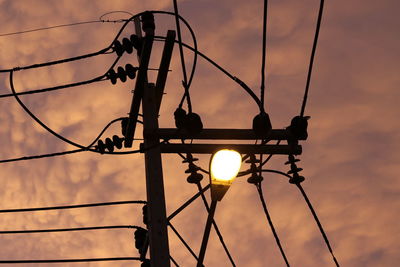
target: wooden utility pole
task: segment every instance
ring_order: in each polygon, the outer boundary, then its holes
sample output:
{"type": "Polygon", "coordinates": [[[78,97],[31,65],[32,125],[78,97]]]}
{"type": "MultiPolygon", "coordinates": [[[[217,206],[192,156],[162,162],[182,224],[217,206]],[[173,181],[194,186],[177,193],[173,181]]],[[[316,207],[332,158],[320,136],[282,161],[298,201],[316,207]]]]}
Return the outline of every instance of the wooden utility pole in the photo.
{"type": "MultiPolygon", "coordinates": [[[[144,144],[146,148],[145,155],[146,183],[149,220],[148,227],[150,243],[150,258],[151,266],[154,267],[162,266],[169,267],[170,265],[167,225],[165,201],[161,155],[158,137],[149,137],[144,139],[144,144]]],[[[143,121],[145,130],[154,131],[158,129],[158,114],[157,110],[158,94],[160,93],[154,85],[155,84],[149,84],[145,88],[143,98],[143,121]]]]}

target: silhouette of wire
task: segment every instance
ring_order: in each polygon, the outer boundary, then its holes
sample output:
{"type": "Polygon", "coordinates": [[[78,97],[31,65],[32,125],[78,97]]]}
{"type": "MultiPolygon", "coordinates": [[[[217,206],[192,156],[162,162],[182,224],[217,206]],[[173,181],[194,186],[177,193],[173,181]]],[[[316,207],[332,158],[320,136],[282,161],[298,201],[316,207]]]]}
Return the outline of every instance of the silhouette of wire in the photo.
{"type": "Polygon", "coordinates": [[[135,18],[140,16],[145,12],[141,12],[133,16],[129,19],[125,21],[125,22],[118,32],[113,40],[110,44],[110,45],[105,48],[93,53],[90,53],[74,57],[63,59],[52,61],[41,63],[26,66],[4,69],[0,70],[0,72],[9,72],[13,70],[15,71],[41,67],[53,65],[69,62],[91,57],[106,53],[106,52],[112,48],[113,44],[119,37],[129,22],[133,20],[135,18]]]}
{"type": "Polygon", "coordinates": [[[72,154],[82,152],[87,150],[85,149],[74,149],[76,150],[71,150],[59,152],[45,154],[30,156],[25,156],[17,158],[15,158],[0,160],[0,164],[3,163],[7,163],[12,162],[29,160],[36,159],[52,157],[65,155],[70,154],[72,154]]]}
{"type": "Polygon", "coordinates": [[[177,215],[184,209],[188,206],[195,200],[200,196],[201,196],[202,192],[203,192],[207,191],[210,187],[210,184],[209,184],[203,188],[202,189],[201,191],[197,193],[192,197],[188,200],[175,211],[170,215],[167,218],[168,221],[172,220],[176,215],[177,215]]]}
{"type": "Polygon", "coordinates": [[[77,22],[73,23],[63,24],[45,27],[37,28],[29,30],[26,30],[8,33],[2,34],[0,34],[0,37],[10,36],[15,35],[28,33],[35,32],[39,31],[52,29],[64,27],[74,26],[88,24],[90,24],[104,22],[106,21],[97,20],[93,20],[91,21],[77,22]]]}
{"type": "Polygon", "coordinates": [[[35,68],[38,68],[48,66],[65,63],[79,60],[96,56],[103,54],[105,54],[111,47],[112,46],[108,47],[93,53],[90,53],[74,57],[58,60],[35,64],[21,67],[17,67],[5,69],[1,69],[0,72],[9,72],[13,70],[15,71],[24,70],[35,68]]]}
{"type": "MultiPolygon", "coordinates": [[[[189,45],[182,43],[182,45],[196,54],[197,54],[210,63],[230,78],[241,86],[253,99],[256,103],[259,108],[261,109],[261,104],[260,100],[250,88],[242,81],[237,77],[231,74],[219,65],[204,54],[189,45]]],[[[155,36],[157,42],[158,41],[165,41],[166,38],[162,36],[155,36]]],[[[180,41],[175,40],[176,44],[180,41]]]]}
{"type": "Polygon", "coordinates": [[[175,234],[186,248],[190,253],[196,260],[197,261],[198,261],[198,257],[197,256],[191,248],[179,233],[176,229],[171,223],[172,222],[168,221],[168,225],[175,234]]]}
{"type": "Polygon", "coordinates": [[[287,258],[285,254],[279,238],[272,221],[272,219],[268,211],[267,207],[263,194],[261,183],[259,183],[255,185],[257,189],[261,203],[262,203],[263,209],[268,221],[270,227],[272,231],[276,242],[278,246],[282,256],[287,266],[289,267],[290,265],[287,258]]]}
{"type": "Polygon", "coordinates": [[[59,232],[80,231],[100,230],[113,229],[142,229],[142,227],[130,225],[114,225],[110,226],[101,226],[89,227],[69,228],[48,229],[28,230],[16,230],[4,231],[0,231],[0,234],[20,234],[41,233],[46,233],[59,232]]]}
{"type": "Polygon", "coordinates": [[[107,80],[109,80],[103,76],[105,75],[102,75],[95,78],[88,80],[69,84],[63,85],[47,88],[32,90],[20,92],[18,92],[14,94],[13,93],[5,94],[0,95],[0,99],[1,98],[11,97],[15,95],[21,96],[19,95],[28,95],[33,94],[46,92],[64,89],[93,83],[107,80]]]}
{"type": "Polygon", "coordinates": [[[335,256],[332,248],[329,241],[327,236],[319,219],[308,197],[301,184],[297,183],[296,185],[300,191],[308,206],[316,222],[321,233],[326,244],[336,266],[338,267],[340,266],[335,256]]]}
{"type": "Polygon", "coordinates": [[[59,259],[39,260],[0,260],[0,264],[21,264],[40,263],[59,263],[86,262],[92,262],[113,261],[138,261],[142,260],[138,257],[113,257],[109,258],[100,258],[70,259],[59,259]]]}
{"type": "MultiPolygon", "coordinates": [[[[181,64],[183,76],[183,86],[185,91],[184,94],[184,98],[185,96],[187,101],[188,107],[188,112],[192,114],[192,109],[189,91],[187,85],[187,76],[185,62],[183,50],[181,32],[179,21],[179,16],[177,0],[173,0],[173,2],[175,17],[177,33],[177,35],[179,43],[179,48],[181,64]]],[[[181,108],[182,104],[182,102],[181,101],[180,106],[181,108]]]]}
{"type": "Polygon", "coordinates": [[[55,132],[46,125],[29,110],[26,106],[20,99],[16,93],[14,86],[13,79],[13,72],[15,71],[10,71],[9,77],[10,81],[10,87],[15,98],[20,105],[31,118],[32,118],[40,125],[45,129],[52,134],[65,142],[74,146],[82,149],[85,150],[96,151],[87,146],[83,146],[68,139],[55,132]]]}
{"type": "MultiPolygon", "coordinates": [[[[31,156],[27,156],[16,158],[1,160],[0,159],[0,164],[3,163],[19,161],[35,159],[50,157],[59,156],[63,155],[76,153],[86,151],[88,151],[88,149],[77,149],[75,150],[65,151],[61,152],[53,153],[38,155],[31,156]]],[[[103,129],[100,133],[87,147],[92,147],[101,137],[104,133],[110,126],[116,122],[121,120],[125,118],[121,117],[113,120],[108,123],[103,129]]],[[[132,152],[140,152],[138,151],[129,151],[132,152]]],[[[143,123],[142,122],[138,120],[139,123],[143,123]]],[[[114,153],[111,154],[115,154],[115,151],[114,153]]]]}
{"type": "Polygon", "coordinates": [[[29,208],[7,209],[0,210],[0,213],[7,213],[26,212],[42,211],[55,210],[71,209],[80,208],[96,207],[105,206],[121,205],[132,204],[145,204],[148,202],[141,200],[132,200],[130,201],[121,201],[105,202],[93,203],[85,204],[69,205],[53,206],[43,207],[29,208]]]}
{"type": "MultiPolygon", "coordinates": [[[[308,206],[316,222],[325,242],[332,257],[337,267],[339,267],[339,264],[335,256],[327,236],[319,219],[306,193],[301,185],[297,183],[296,185],[300,191],[308,206]]],[[[276,170],[263,169],[262,172],[267,172],[279,174],[284,176],[290,179],[292,178],[291,176],[283,172],[276,170]]],[[[241,176],[249,174],[251,172],[246,171],[241,173],[237,176],[241,176]]]]}
{"type": "Polygon", "coordinates": [[[324,4],[324,0],[321,0],[320,3],[319,11],[317,21],[315,34],[313,44],[310,60],[307,78],[305,90],[303,98],[303,100],[300,113],[300,117],[304,116],[305,109],[307,101],[310,83],[314,59],[315,54],[317,45],[320,28],[322,17],[324,4]]]}
{"type": "Polygon", "coordinates": [[[179,267],[178,263],[176,262],[174,258],[170,255],[170,259],[174,264],[176,267],[179,267]]]}
{"type": "MultiPolygon", "coordinates": [[[[152,12],[160,14],[172,15],[176,18],[177,17],[183,22],[190,33],[193,41],[194,51],[198,51],[197,43],[197,39],[195,34],[192,28],[188,22],[181,16],[176,12],[172,13],[173,12],[161,11],[152,11],[152,12]]],[[[189,95],[189,89],[193,80],[193,79],[197,64],[197,58],[198,54],[194,52],[194,55],[191,73],[189,78],[186,82],[186,87],[184,83],[184,86],[185,92],[181,99],[180,104],[179,102],[179,107],[182,107],[184,100],[185,99],[187,94],[189,95]]],[[[180,52],[183,56],[183,50],[181,53],[181,46],[182,44],[184,47],[184,43],[179,39],[179,31],[178,34],[178,41],[174,41],[179,44],[180,48],[180,52]]],[[[189,113],[191,110],[191,103],[189,106],[190,100],[189,98],[188,103],[189,113]]],[[[183,64],[185,63],[183,60],[183,64]]],[[[186,69],[185,67],[185,71],[186,73],[186,69]]],[[[181,66],[184,67],[184,65],[181,66]]]]}
{"type": "Polygon", "coordinates": [[[263,23],[263,31],[262,50],[262,58],[261,77],[261,95],[260,97],[262,109],[264,110],[264,106],[265,82],[265,75],[266,55],[266,44],[267,24],[267,14],[268,4],[268,0],[264,0],[264,4],[263,23]]]}
{"type": "Polygon", "coordinates": [[[115,11],[107,12],[103,14],[99,17],[99,21],[104,22],[121,22],[126,21],[126,19],[112,20],[104,20],[103,17],[107,16],[107,15],[119,13],[127,14],[131,16],[134,16],[134,14],[130,12],[122,10],[117,10],[115,11]]]}

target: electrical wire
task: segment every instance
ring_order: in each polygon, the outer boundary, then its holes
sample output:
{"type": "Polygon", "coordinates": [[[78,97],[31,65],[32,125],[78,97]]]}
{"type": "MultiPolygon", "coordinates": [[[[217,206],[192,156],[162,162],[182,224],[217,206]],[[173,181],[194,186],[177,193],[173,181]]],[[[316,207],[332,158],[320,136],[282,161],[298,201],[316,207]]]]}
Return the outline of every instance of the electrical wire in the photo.
{"type": "Polygon", "coordinates": [[[170,255],[170,259],[174,264],[176,267],[179,267],[178,263],[176,262],[174,258],[170,255]]]}
{"type": "MultiPolygon", "coordinates": [[[[259,108],[261,109],[261,102],[260,100],[250,88],[242,81],[237,77],[231,74],[222,67],[208,57],[206,55],[187,44],[183,43],[182,44],[182,45],[196,54],[197,54],[210,63],[215,67],[226,75],[242,87],[252,98],[256,103],[259,108]]],[[[165,41],[166,38],[162,36],[155,36],[155,40],[158,41],[165,41]]],[[[176,44],[180,41],[175,40],[176,44]]]]}
{"type": "Polygon", "coordinates": [[[133,16],[129,19],[125,21],[125,22],[118,32],[113,40],[110,44],[109,46],[96,52],[86,54],[74,57],[63,59],[52,61],[41,63],[26,66],[4,69],[0,70],[0,74],[2,72],[9,72],[13,70],[15,71],[36,68],[64,63],[83,59],[95,56],[106,53],[106,52],[112,48],[113,44],[119,37],[129,22],[145,13],[144,11],[133,16]]]}
{"type": "Polygon", "coordinates": [[[30,156],[26,156],[15,158],[6,159],[0,160],[0,164],[3,163],[15,162],[20,161],[30,160],[35,159],[46,158],[51,157],[60,156],[77,153],[82,152],[87,150],[84,149],[74,149],[76,150],[71,150],[59,152],[45,154],[30,156]]]}
{"type": "MultiPolygon", "coordinates": [[[[177,0],[173,0],[173,2],[175,17],[177,33],[177,35],[179,43],[179,48],[183,78],[184,96],[182,99],[186,98],[188,106],[188,113],[192,113],[192,109],[189,91],[187,85],[187,78],[185,62],[183,50],[181,32],[179,21],[179,16],[177,0]]],[[[182,100],[179,106],[181,109],[182,105],[182,100]]]]}
{"type": "MultiPolygon", "coordinates": [[[[188,22],[181,16],[179,14],[165,11],[152,11],[152,12],[160,14],[164,14],[174,16],[175,18],[177,17],[183,22],[190,33],[192,38],[194,50],[196,51],[198,50],[197,39],[195,34],[192,28],[188,22]]],[[[194,53],[192,68],[188,81],[187,81],[185,89],[185,93],[181,99],[179,106],[180,107],[182,107],[184,100],[186,96],[186,91],[189,95],[189,89],[192,83],[194,76],[195,70],[196,70],[198,54],[194,53]]],[[[184,46],[183,42],[178,40],[174,42],[178,43],[181,47],[182,44],[184,46]]],[[[190,104],[190,107],[188,102],[188,107],[192,108],[190,104]]],[[[179,34],[178,37],[179,39],[179,34]]]]}
{"type": "Polygon", "coordinates": [[[196,260],[197,261],[198,261],[198,257],[197,256],[191,248],[179,233],[176,229],[171,223],[172,222],[168,221],[168,225],[175,234],[186,248],[190,253],[196,260]]]}
{"type": "Polygon", "coordinates": [[[100,258],[70,259],[58,259],[38,260],[0,260],[0,264],[22,264],[41,263],[62,263],[83,262],[93,262],[114,261],[138,261],[142,260],[138,257],[112,257],[108,258],[100,258]]]}
{"type": "Polygon", "coordinates": [[[188,200],[175,211],[170,215],[167,217],[167,221],[169,221],[171,220],[177,215],[185,208],[189,205],[200,196],[201,196],[202,192],[204,193],[206,191],[210,188],[210,184],[208,184],[208,185],[204,187],[201,191],[201,192],[196,193],[195,195],[188,200]]]}
{"type": "Polygon", "coordinates": [[[263,31],[262,50],[262,57],[261,76],[261,97],[260,95],[262,109],[264,110],[264,101],[265,95],[264,97],[265,91],[265,75],[266,55],[266,47],[267,21],[267,14],[268,4],[268,0],[264,0],[264,4],[263,23],[263,31]]]}
{"type": "Polygon", "coordinates": [[[10,71],[9,77],[10,87],[15,98],[20,105],[31,118],[32,118],[40,125],[46,130],[58,138],[62,140],[67,143],[84,150],[93,151],[98,152],[93,149],[92,148],[91,150],[89,146],[83,146],[68,139],[62,136],[51,129],[45,124],[29,110],[26,106],[16,94],[13,81],[13,72],[15,71],[10,71]]]}
{"type": "Polygon", "coordinates": [[[305,90],[303,98],[303,100],[300,113],[300,117],[304,116],[305,109],[307,101],[310,83],[314,59],[315,54],[318,41],[318,39],[323,12],[324,2],[324,0],[321,0],[318,15],[317,21],[315,34],[313,44],[310,60],[305,90]]]}
{"type": "Polygon", "coordinates": [[[85,21],[81,22],[70,23],[66,24],[62,24],[45,27],[37,28],[29,30],[20,31],[8,33],[0,34],[0,37],[10,36],[15,35],[28,33],[58,28],[74,26],[97,23],[121,23],[126,21],[126,19],[112,20],[107,20],[103,19],[104,16],[116,13],[123,13],[131,15],[129,16],[133,16],[134,15],[130,12],[124,11],[112,11],[110,12],[104,13],[104,14],[100,16],[98,20],[85,21]]]}
{"type": "Polygon", "coordinates": [[[103,22],[107,22],[105,21],[97,20],[93,20],[91,21],[87,21],[79,22],[64,24],[57,25],[45,27],[37,28],[29,30],[26,30],[8,33],[0,34],[0,37],[10,36],[15,35],[28,33],[35,32],[39,31],[52,29],[64,27],[74,26],[88,24],[98,23],[103,22]]]}
{"type": "MultiPolygon", "coordinates": [[[[316,222],[325,242],[336,266],[338,267],[340,266],[334,254],[333,250],[331,246],[328,238],[318,217],[313,206],[301,184],[297,183],[296,185],[298,189],[299,189],[309,208],[316,222]]],[[[262,172],[267,172],[274,173],[285,176],[286,177],[290,179],[292,178],[291,176],[283,172],[276,170],[263,169],[262,172]]],[[[240,174],[240,176],[246,175],[244,171],[243,173],[240,174]]],[[[246,173],[249,174],[250,172],[246,173]]]]}
{"type": "Polygon", "coordinates": [[[64,89],[67,88],[75,87],[79,86],[93,83],[108,80],[104,75],[102,75],[95,78],[88,80],[69,84],[63,85],[47,88],[32,90],[20,92],[13,94],[14,93],[4,94],[0,95],[0,99],[1,98],[11,97],[17,95],[19,96],[22,95],[28,95],[33,94],[46,92],[64,89]]]}
{"type": "Polygon", "coordinates": [[[103,17],[104,17],[111,14],[121,13],[130,15],[131,17],[135,15],[134,14],[130,12],[122,10],[115,10],[117,11],[113,11],[107,12],[103,14],[99,17],[99,21],[104,22],[121,22],[126,21],[126,19],[112,20],[104,20],[103,17]]]}
{"type": "Polygon", "coordinates": [[[332,248],[329,241],[327,236],[319,219],[307,195],[300,183],[297,183],[296,185],[300,191],[308,206],[316,222],[321,233],[326,244],[331,255],[336,266],[338,267],[340,266],[335,256],[332,248]]]}
{"type": "Polygon", "coordinates": [[[65,63],[79,60],[96,56],[103,54],[104,54],[112,47],[110,46],[108,47],[93,53],[90,53],[74,57],[58,60],[35,64],[26,66],[10,68],[6,69],[1,69],[0,72],[9,72],[13,70],[16,71],[37,68],[48,66],[65,63]]]}
{"type": "Polygon", "coordinates": [[[56,210],[70,209],[81,208],[95,207],[106,206],[120,205],[133,204],[145,204],[148,202],[141,200],[133,200],[129,201],[122,201],[104,202],[94,203],[84,204],[70,205],[52,206],[44,207],[28,208],[8,209],[4,209],[0,210],[0,213],[6,213],[27,212],[41,211],[56,210]]]}
{"type": "Polygon", "coordinates": [[[86,231],[95,230],[116,229],[143,229],[142,227],[130,225],[114,225],[110,226],[101,226],[89,227],[69,228],[48,229],[30,230],[16,230],[4,231],[0,231],[0,234],[20,234],[41,233],[61,232],[78,231],[86,231]]]}
{"type": "Polygon", "coordinates": [[[255,185],[257,189],[261,203],[262,203],[263,209],[268,221],[270,227],[274,236],[276,242],[278,246],[282,256],[287,266],[289,267],[290,265],[287,258],[285,254],[279,238],[272,221],[272,219],[268,211],[267,207],[263,194],[261,183],[259,183],[255,185]]]}

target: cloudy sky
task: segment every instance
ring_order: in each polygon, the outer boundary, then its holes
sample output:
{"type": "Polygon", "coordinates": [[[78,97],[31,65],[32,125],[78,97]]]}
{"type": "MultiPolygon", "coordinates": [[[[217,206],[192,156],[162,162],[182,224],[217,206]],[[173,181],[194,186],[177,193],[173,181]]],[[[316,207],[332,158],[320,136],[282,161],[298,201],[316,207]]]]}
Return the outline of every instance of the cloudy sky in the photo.
{"type": "MultiPolygon", "coordinates": [[[[306,179],[303,185],[315,207],[341,266],[397,266],[400,262],[398,237],[399,233],[400,185],[398,175],[400,140],[398,115],[400,98],[398,69],[400,40],[397,0],[326,1],[306,114],[312,117],[309,123],[309,139],[304,142],[299,164],[306,179]]],[[[0,164],[1,209],[49,206],[125,200],[146,200],[143,154],[106,156],[85,152],[66,156],[0,164]]],[[[285,128],[299,112],[304,88],[319,4],[318,0],[270,1],[268,23],[266,106],[274,128],[285,128]]],[[[201,0],[179,0],[180,14],[188,20],[196,34],[200,50],[247,84],[259,95],[260,80],[263,1],[201,0]]],[[[134,82],[112,84],[105,81],[79,87],[20,97],[30,110],[56,132],[82,145],[88,145],[110,121],[128,114],[134,82]]],[[[241,178],[236,180],[217,209],[215,218],[237,266],[285,266],[268,225],[255,188],[241,178]]],[[[94,52],[109,46],[121,27],[121,23],[94,23],[14,35],[0,36],[0,69],[7,69],[94,52]]],[[[5,235],[0,236],[0,260],[80,258],[137,256],[132,231],[123,229],[81,232],[5,235]]],[[[269,209],[287,256],[292,266],[335,266],[312,217],[298,190],[282,176],[264,175],[263,189],[269,209]]],[[[0,0],[0,34],[70,23],[97,20],[102,14],[113,11],[126,11],[134,14],[147,10],[173,11],[172,1],[104,0],[0,0]]],[[[235,83],[204,60],[199,59],[191,90],[193,110],[200,115],[206,128],[249,128],[258,109],[251,98],[235,83]]],[[[29,213],[0,214],[0,230],[38,229],[129,224],[142,226],[140,205],[29,213]]],[[[13,98],[0,98],[0,160],[69,150],[74,148],[50,134],[29,117],[13,98]]],[[[38,89],[91,79],[105,73],[116,58],[115,54],[106,54],[72,63],[15,72],[14,77],[16,91],[38,89]]],[[[185,166],[177,155],[163,156],[167,214],[172,212],[195,193],[198,188],[186,182],[185,166]]],[[[200,247],[206,216],[202,202],[196,201],[173,220],[173,224],[197,253],[200,247]]],[[[173,115],[182,95],[182,77],[178,50],[176,46],[159,118],[161,127],[173,127],[173,115]]],[[[231,266],[215,234],[212,231],[205,261],[206,266],[231,266]]],[[[170,231],[170,253],[181,266],[195,266],[195,260],[170,231]]],[[[173,17],[156,15],[156,35],[163,35],[175,26],[173,17]]],[[[267,167],[287,172],[286,157],[276,155],[267,167]]],[[[140,266],[140,262],[71,264],[62,266],[140,266]]],[[[10,93],[9,73],[0,73],[0,94],[10,93]]],[[[158,67],[162,43],[156,42],[150,66],[158,67]]],[[[118,64],[138,64],[135,56],[126,54],[118,64]]],[[[118,123],[105,133],[104,138],[121,133],[118,123]]],[[[127,13],[114,13],[103,18],[112,20],[130,17],[127,13]]],[[[187,66],[191,67],[193,54],[185,50],[187,66]]],[[[202,155],[198,164],[206,168],[209,159],[202,155]]],[[[184,42],[193,44],[187,31],[183,28],[184,42]]],[[[128,36],[134,32],[130,24],[121,36],[128,36]]],[[[136,138],[142,137],[140,127],[136,138]]]]}

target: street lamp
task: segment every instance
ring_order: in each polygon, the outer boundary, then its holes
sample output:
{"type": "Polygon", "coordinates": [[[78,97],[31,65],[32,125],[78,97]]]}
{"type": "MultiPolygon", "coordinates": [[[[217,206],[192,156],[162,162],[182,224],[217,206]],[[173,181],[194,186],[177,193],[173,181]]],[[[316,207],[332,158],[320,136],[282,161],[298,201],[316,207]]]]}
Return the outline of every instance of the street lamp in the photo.
{"type": "Polygon", "coordinates": [[[212,223],[216,208],[217,202],[222,200],[223,197],[227,191],[240,170],[242,159],[241,155],[236,151],[229,149],[222,149],[213,154],[210,161],[210,167],[211,199],[212,200],[209,211],[204,233],[201,247],[198,260],[197,267],[202,267],[204,259],[212,223]]]}
{"type": "Polygon", "coordinates": [[[213,201],[221,201],[221,200],[237,175],[240,169],[242,159],[240,154],[236,151],[228,149],[222,149],[213,154],[210,161],[210,173],[211,193],[211,197],[213,201]]]}

